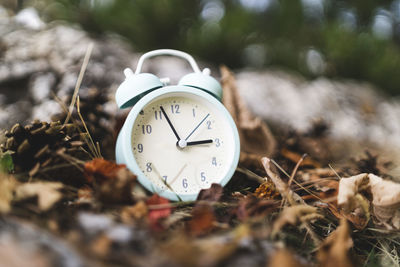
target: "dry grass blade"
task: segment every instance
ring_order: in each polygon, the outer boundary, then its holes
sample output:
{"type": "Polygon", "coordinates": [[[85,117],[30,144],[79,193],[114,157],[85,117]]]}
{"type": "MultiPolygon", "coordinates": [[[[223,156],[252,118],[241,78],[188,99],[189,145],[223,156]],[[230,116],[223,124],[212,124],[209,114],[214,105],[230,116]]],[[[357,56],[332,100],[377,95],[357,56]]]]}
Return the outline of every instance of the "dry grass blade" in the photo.
{"type": "Polygon", "coordinates": [[[85,56],[80,71],[75,87],[73,96],[69,107],[69,111],[67,115],[67,117],[64,122],[64,126],[68,122],[71,116],[79,91],[83,78],[85,72],[91,55],[93,48],[94,44],[92,43],[90,43],[85,54],[85,56]]]}
{"type": "Polygon", "coordinates": [[[295,205],[297,201],[299,203],[305,204],[301,197],[297,194],[293,192],[283,180],[275,173],[271,170],[271,168],[270,164],[271,160],[267,157],[263,157],[261,160],[262,164],[263,165],[266,172],[270,179],[272,180],[276,187],[278,191],[281,195],[284,200],[285,200],[286,198],[290,205],[295,205]]]}
{"type": "Polygon", "coordinates": [[[84,127],[86,132],[85,141],[86,141],[89,148],[93,154],[94,157],[97,158],[102,158],[101,153],[100,155],[100,150],[95,144],[92,138],[85,122],[80,111],[80,100],[78,95],[77,100],[77,112],[80,119],[84,127]],[[86,139],[89,138],[89,141],[86,139]]]}
{"type": "Polygon", "coordinates": [[[289,188],[290,186],[293,181],[299,167],[303,161],[304,159],[307,155],[308,154],[303,154],[299,161],[297,163],[293,171],[292,172],[292,173],[289,180],[288,184],[289,188]]]}

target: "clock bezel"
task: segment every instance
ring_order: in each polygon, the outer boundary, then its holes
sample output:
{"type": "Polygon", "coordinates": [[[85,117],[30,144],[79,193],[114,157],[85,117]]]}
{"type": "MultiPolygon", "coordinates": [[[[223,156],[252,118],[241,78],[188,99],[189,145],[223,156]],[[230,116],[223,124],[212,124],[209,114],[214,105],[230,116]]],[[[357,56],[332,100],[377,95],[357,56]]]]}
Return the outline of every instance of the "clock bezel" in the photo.
{"type": "Polygon", "coordinates": [[[130,171],[137,175],[138,181],[148,190],[168,199],[175,201],[192,201],[196,199],[199,193],[191,194],[178,194],[168,189],[162,189],[152,183],[142,171],[136,161],[132,147],[132,137],[133,133],[132,129],[139,113],[144,107],[157,98],[166,94],[173,93],[189,93],[201,97],[206,101],[210,102],[226,119],[231,129],[233,136],[234,147],[233,149],[234,153],[232,161],[224,178],[218,183],[222,186],[225,186],[234,174],[239,160],[240,152],[240,141],[237,128],[230,114],[220,101],[211,95],[197,88],[178,85],[174,85],[161,88],[151,92],[137,102],[129,113],[127,118],[118,136],[116,148],[116,162],[125,164],[130,171]]]}

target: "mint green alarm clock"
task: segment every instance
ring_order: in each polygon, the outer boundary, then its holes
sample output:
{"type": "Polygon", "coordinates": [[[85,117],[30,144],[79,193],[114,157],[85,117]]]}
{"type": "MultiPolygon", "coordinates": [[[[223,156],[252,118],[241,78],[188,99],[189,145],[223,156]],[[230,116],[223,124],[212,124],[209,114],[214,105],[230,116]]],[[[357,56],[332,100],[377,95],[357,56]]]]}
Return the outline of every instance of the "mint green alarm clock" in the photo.
{"type": "Polygon", "coordinates": [[[124,164],[138,177],[138,181],[148,190],[171,200],[195,200],[200,190],[208,188],[214,183],[225,185],[231,178],[238,164],[240,149],[238,130],[231,116],[221,102],[222,94],[222,87],[215,79],[211,77],[209,69],[200,70],[193,58],[189,54],[176,50],[163,49],[149,52],[143,55],[139,60],[135,74],[130,68],[124,71],[126,78],[118,88],[116,94],[116,102],[120,108],[132,108],[118,136],[116,147],[116,163],[124,164]],[[160,79],[149,73],[141,73],[141,68],[145,59],[161,55],[167,55],[180,57],[186,59],[190,64],[194,72],[183,76],[177,85],[168,85],[168,79],[160,79]]]}

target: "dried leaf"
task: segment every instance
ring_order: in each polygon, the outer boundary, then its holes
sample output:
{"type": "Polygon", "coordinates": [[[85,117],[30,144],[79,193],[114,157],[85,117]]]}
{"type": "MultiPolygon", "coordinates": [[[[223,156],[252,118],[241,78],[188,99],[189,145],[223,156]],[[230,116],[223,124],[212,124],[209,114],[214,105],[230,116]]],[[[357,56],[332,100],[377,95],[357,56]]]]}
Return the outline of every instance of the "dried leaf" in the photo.
{"type": "Polygon", "coordinates": [[[148,217],[149,223],[151,228],[155,231],[159,231],[164,229],[163,225],[161,224],[161,220],[171,215],[171,208],[169,205],[169,200],[159,196],[160,195],[154,194],[153,196],[146,201],[149,210],[148,217]]]}
{"type": "Polygon", "coordinates": [[[306,266],[298,260],[295,256],[294,253],[288,250],[284,249],[280,249],[273,254],[269,260],[268,266],[272,266],[273,267],[277,266],[282,267],[301,267],[306,266]]]}
{"type": "Polygon", "coordinates": [[[342,219],[339,227],[326,238],[323,243],[318,252],[317,257],[320,266],[329,267],[336,267],[340,266],[343,267],[350,267],[354,266],[349,256],[349,249],[353,246],[353,242],[350,236],[350,230],[346,219],[342,219]]]}
{"type": "Polygon", "coordinates": [[[210,188],[206,189],[202,189],[199,193],[198,198],[197,196],[197,201],[209,201],[214,202],[219,201],[223,194],[223,190],[222,185],[213,183],[210,188]]]}
{"type": "Polygon", "coordinates": [[[87,186],[85,186],[83,187],[78,189],[78,198],[77,203],[89,203],[93,201],[93,189],[87,186]]]}
{"type": "Polygon", "coordinates": [[[316,168],[318,169],[314,169],[305,171],[299,171],[298,174],[299,180],[305,182],[310,185],[311,185],[316,189],[323,192],[334,191],[336,196],[338,190],[339,182],[337,181],[336,174],[332,169],[328,168],[316,168]]]}
{"type": "Polygon", "coordinates": [[[278,208],[279,208],[280,202],[273,200],[259,199],[252,195],[249,195],[244,198],[240,199],[237,209],[235,211],[237,218],[241,221],[246,221],[248,218],[263,217],[271,213],[278,208]]]}
{"type": "Polygon", "coordinates": [[[90,248],[90,249],[96,256],[104,258],[110,253],[112,244],[112,240],[105,235],[101,235],[91,243],[90,248]]]}
{"type": "Polygon", "coordinates": [[[243,101],[238,92],[234,75],[227,67],[223,66],[220,69],[222,76],[222,80],[221,80],[224,96],[222,101],[232,116],[238,128],[241,145],[240,163],[245,166],[251,166],[261,158],[261,157],[266,155],[271,157],[276,151],[277,144],[275,139],[267,125],[259,118],[254,116],[243,101]]]}
{"type": "Polygon", "coordinates": [[[297,205],[295,206],[285,207],[281,213],[278,219],[274,222],[273,229],[273,235],[277,234],[284,226],[288,224],[293,225],[300,223],[312,221],[323,218],[323,216],[317,212],[317,208],[307,205],[297,205]]]}
{"type": "Polygon", "coordinates": [[[84,169],[84,173],[85,177],[89,183],[97,182],[95,183],[101,183],[109,179],[114,179],[118,170],[123,169],[126,167],[123,163],[119,165],[107,160],[100,158],[96,158],[91,161],[85,163],[84,169]]]}
{"type": "Polygon", "coordinates": [[[146,203],[143,201],[139,201],[139,202],[132,206],[126,207],[122,210],[121,215],[121,220],[125,223],[134,223],[136,220],[145,219],[148,213],[148,209],[146,203]]]}
{"type": "Polygon", "coordinates": [[[87,180],[93,184],[95,190],[94,191],[96,198],[105,204],[110,204],[131,203],[133,200],[132,195],[132,191],[136,178],[123,164],[119,165],[103,159],[98,158],[88,162],[85,165],[85,171],[84,173],[87,180]]]}
{"type": "Polygon", "coordinates": [[[286,183],[279,177],[279,175],[272,171],[271,168],[270,164],[271,160],[267,157],[263,157],[261,160],[263,166],[269,178],[271,179],[275,186],[277,190],[281,195],[283,199],[288,199],[289,203],[293,205],[293,204],[300,203],[305,203],[301,197],[290,189],[286,183]]]}
{"type": "Polygon", "coordinates": [[[348,178],[344,178],[340,180],[337,202],[338,204],[347,214],[357,212],[357,209],[361,208],[366,216],[369,216],[369,211],[370,201],[365,196],[370,192],[372,195],[372,213],[377,224],[383,226],[387,229],[400,229],[400,184],[392,181],[385,180],[373,174],[364,174],[366,173],[353,176],[348,178]]]}
{"type": "Polygon", "coordinates": [[[18,201],[23,200],[28,198],[37,197],[38,206],[41,211],[46,211],[53,207],[54,204],[61,200],[62,194],[58,191],[63,188],[63,184],[59,182],[37,182],[33,183],[25,183],[18,186],[15,191],[15,200],[18,201]]]}
{"type": "Polygon", "coordinates": [[[300,166],[311,166],[315,168],[320,168],[321,166],[321,164],[309,157],[302,158],[302,156],[302,155],[284,148],[280,151],[282,155],[283,156],[288,159],[294,163],[296,163],[300,161],[302,159],[302,162],[301,162],[300,166]]]}
{"type": "Polygon", "coordinates": [[[373,198],[372,204],[373,208],[373,213],[377,220],[380,225],[382,225],[388,229],[400,229],[400,184],[391,181],[385,180],[373,174],[369,174],[370,183],[371,191],[373,198]]]}
{"type": "Polygon", "coordinates": [[[212,230],[214,229],[215,223],[214,225],[215,219],[214,212],[213,208],[209,205],[198,205],[193,209],[192,214],[192,219],[187,223],[189,233],[192,235],[197,236],[203,235],[208,233],[212,230]]]}
{"type": "Polygon", "coordinates": [[[241,224],[233,231],[226,236],[221,237],[215,236],[208,238],[190,238],[186,235],[176,235],[165,243],[160,246],[161,253],[165,253],[169,258],[173,259],[177,266],[226,266],[217,263],[220,263],[232,256],[232,255],[243,242],[249,242],[250,231],[247,225],[241,224]]]}
{"type": "Polygon", "coordinates": [[[11,207],[10,204],[13,198],[13,192],[17,184],[17,183],[13,177],[5,174],[0,173],[0,214],[9,212],[11,207]]]}

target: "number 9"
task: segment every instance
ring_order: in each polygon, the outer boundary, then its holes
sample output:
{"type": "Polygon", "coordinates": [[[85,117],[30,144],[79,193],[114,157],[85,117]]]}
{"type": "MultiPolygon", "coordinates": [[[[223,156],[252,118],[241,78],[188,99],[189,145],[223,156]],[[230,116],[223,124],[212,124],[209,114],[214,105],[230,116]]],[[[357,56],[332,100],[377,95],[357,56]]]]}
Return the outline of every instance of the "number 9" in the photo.
{"type": "Polygon", "coordinates": [[[142,144],[138,144],[137,146],[139,154],[140,153],[144,152],[143,151],[143,145],[142,144]]]}

